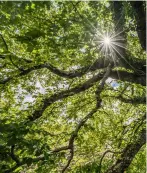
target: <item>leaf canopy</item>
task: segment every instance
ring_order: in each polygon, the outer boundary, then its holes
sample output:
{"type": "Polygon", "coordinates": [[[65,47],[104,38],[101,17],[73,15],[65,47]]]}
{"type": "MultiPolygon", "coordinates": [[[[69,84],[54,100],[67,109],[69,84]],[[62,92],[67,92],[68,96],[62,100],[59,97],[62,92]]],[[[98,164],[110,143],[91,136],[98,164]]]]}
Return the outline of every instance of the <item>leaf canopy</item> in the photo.
{"type": "Polygon", "coordinates": [[[0,8],[1,23],[0,28],[0,88],[1,95],[0,104],[0,169],[2,173],[7,173],[11,172],[44,173],[47,171],[53,173],[59,172],[82,173],[118,173],[122,172],[131,173],[141,173],[145,172],[145,108],[146,63],[145,42],[145,3],[142,1],[127,2],[115,1],[20,1],[14,2],[0,1],[0,8]],[[108,35],[110,39],[110,44],[106,45],[103,40],[108,35]]]}

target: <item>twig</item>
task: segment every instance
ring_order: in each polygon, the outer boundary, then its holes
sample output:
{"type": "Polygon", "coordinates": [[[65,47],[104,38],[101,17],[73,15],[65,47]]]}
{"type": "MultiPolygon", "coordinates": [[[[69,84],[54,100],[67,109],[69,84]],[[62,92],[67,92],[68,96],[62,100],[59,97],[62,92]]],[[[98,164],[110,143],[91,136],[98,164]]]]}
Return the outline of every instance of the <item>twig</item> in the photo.
{"type": "Polygon", "coordinates": [[[3,41],[7,51],[8,51],[8,46],[2,34],[0,34],[0,35],[2,39],[2,41],[3,41]]]}
{"type": "MultiPolygon", "coordinates": [[[[21,71],[23,71],[23,69],[17,66],[13,61],[11,55],[9,55],[9,58],[13,66],[15,67],[21,71]]],[[[9,52],[8,46],[2,34],[0,34],[1,37],[3,41],[7,51],[9,52]]]]}
{"type": "Polygon", "coordinates": [[[20,163],[20,161],[19,160],[14,153],[14,151],[15,145],[12,145],[11,147],[11,151],[10,155],[11,157],[17,164],[18,166],[20,163]]]}
{"type": "Polygon", "coordinates": [[[74,154],[74,147],[70,149],[70,155],[67,163],[63,168],[61,172],[64,173],[65,171],[69,166],[71,161],[72,161],[74,154]]]}
{"type": "Polygon", "coordinates": [[[99,167],[99,173],[101,173],[102,162],[104,158],[107,153],[119,154],[123,152],[121,151],[116,152],[114,151],[108,150],[104,152],[100,160],[99,167]]]}

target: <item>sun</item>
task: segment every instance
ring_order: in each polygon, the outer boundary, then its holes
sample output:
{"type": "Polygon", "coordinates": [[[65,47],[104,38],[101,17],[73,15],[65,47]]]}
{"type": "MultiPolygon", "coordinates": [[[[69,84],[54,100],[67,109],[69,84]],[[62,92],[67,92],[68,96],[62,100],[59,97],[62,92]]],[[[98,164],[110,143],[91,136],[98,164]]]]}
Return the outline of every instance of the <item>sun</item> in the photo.
{"type": "Polygon", "coordinates": [[[104,44],[109,45],[111,44],[111,39],[108,37],[104,37],[104,44]]]}
{"type": "Polygon", "coordinates": [[[121,49],[125,49],[124,39],[125,40],[121,35],[122,32],[124,32],[124,31],[120,31],[118,32],[113,29],[110,31],[104,31],[98,30],[96,34],[96,37],[94,39],[95,44],[100,52],[101,52],[104,57],[109,58],[110,58],[110,57],[114,59],[115,58],[118,56],[121,56],[119,57],[124,58],[121,51],[119,50],[121,49]]]}

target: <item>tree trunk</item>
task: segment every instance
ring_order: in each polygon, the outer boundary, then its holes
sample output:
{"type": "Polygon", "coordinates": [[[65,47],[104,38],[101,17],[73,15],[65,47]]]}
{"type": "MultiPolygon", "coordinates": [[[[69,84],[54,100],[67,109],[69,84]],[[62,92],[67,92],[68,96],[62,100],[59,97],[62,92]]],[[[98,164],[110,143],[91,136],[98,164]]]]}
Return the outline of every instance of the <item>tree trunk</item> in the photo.
{"type": "Polygon", "coordinates": [[[131,163],[133,159],[138,152],[141,148],[146,142],[146,129],[143,129],[139,135],[136,141],[133,143],[127,145],[120,157],[116,162],[116,163],[109,168],[105,173],[124,173],[131,163]]]}

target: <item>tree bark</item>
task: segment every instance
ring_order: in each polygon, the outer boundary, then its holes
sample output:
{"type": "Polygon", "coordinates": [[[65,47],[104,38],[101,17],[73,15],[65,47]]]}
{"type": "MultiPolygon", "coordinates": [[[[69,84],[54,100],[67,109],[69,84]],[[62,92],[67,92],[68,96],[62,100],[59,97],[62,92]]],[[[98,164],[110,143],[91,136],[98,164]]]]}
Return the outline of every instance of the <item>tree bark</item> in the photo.
{"type": "Polygon", "coordinates": [[[132,8],[133,6],[135,18],[136,20],[137,28],[136,28],[140,42],[141,45],[144,50],[146,51],[146,17],[145,10],[145,6],[143,1],[132,1],[131,3],[130,1],[132,8]]]}
{"type": "Polygon", "coordinates": [[[131,163],[133,159],[138,152],[141,148],[146,142],[146,129],[143,129],[140,133],[136,141],[133,143],[127,145],[120,157],[116,162],[116,163],[109,168],[105,173],[124,173],[131,163]]]}

